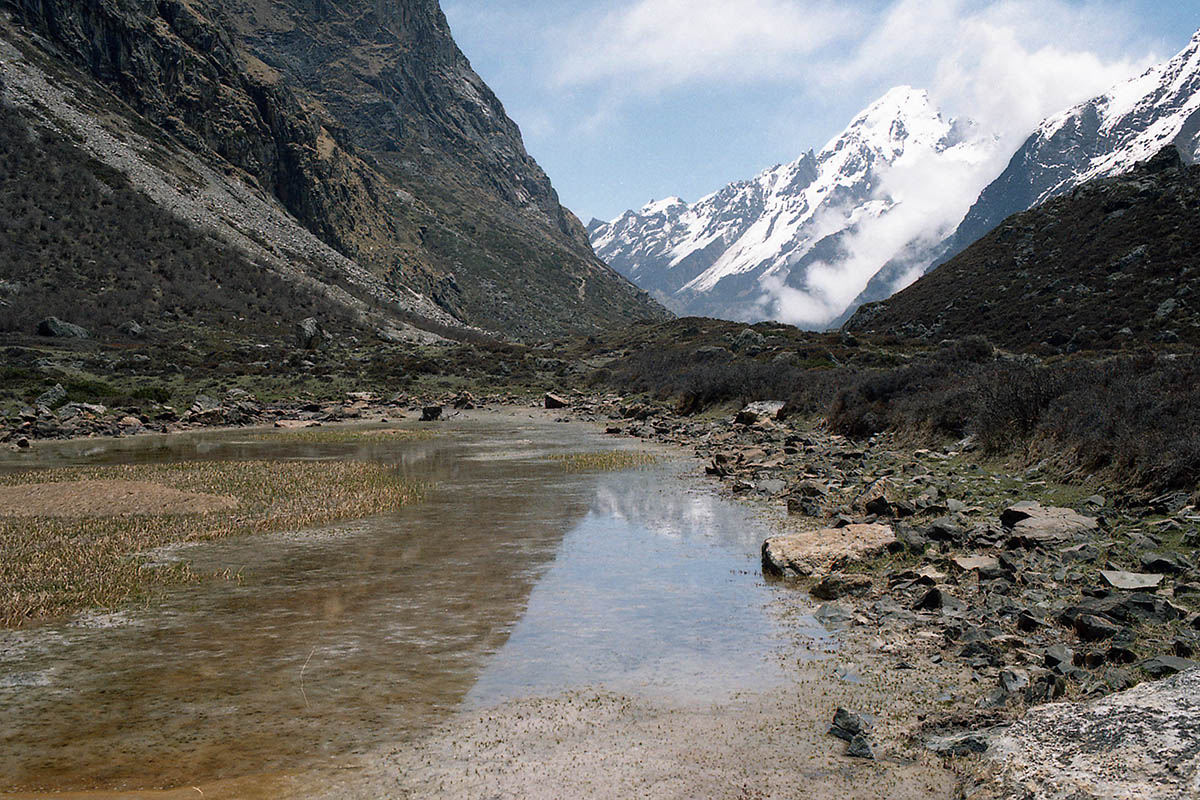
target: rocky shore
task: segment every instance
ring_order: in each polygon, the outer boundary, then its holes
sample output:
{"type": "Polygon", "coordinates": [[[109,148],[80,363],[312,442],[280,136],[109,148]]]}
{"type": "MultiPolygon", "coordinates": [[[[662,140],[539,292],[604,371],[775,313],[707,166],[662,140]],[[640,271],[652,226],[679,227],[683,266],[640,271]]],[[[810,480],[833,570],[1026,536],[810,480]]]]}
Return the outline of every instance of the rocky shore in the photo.
{"type": "MultiPolygon", "coordinates": [[[[990,764],[1038,741],[1052,728],[1078,723],[1106,703],[1121,705],[1132,687],[1144,697],[1160,698],[1157,680],[1178,674],[1185,683],[1200,673],[1200,571],[1193,554],[1200,541],[1198,499],[1182,491],[1139,503],[1115,487],[1059,484],[1045,465],[1017,471],[979,457],[970,439],[943,449],[913,448],[885,435],[861,443],[777,418],[782,405],[763,401],[714,419],[678,418],[669,409],[608,399],[575,403],[616,433],[691,447],[724,491],[752,502],[786,507],[788,517],[779,534],[763,543],[763,571],[769,577],[793,582],[820,604],[815,615],[824,625],[875,649],[889,670],[944,670],[967,678],[949,687],[936,705],[912,721],[902,745],[930,750],[947,758],[978,757],[981,777],[963,784],[989,796],[1110,797],[1072,782],[1076,794],[1056,793],[1070,779],[1054,768],[993,770],[990,764]]],[[[1146,797],[1187,797],[1200,769],[1200,716],[1191,705],[1155,700],[1178,732],[1175,755],[1140,751],[1143,772],[1157,776],[1142,786],[1146,797]]],[[[874,758],[870,729],[847,731],[836,724],[858,716],[841,708],[830,732],[847,740],[848,755],[874,758]]],[[[1138,739],[1131,726],[1145,726],[1144,714],[1108,719],[1110,734],[1128,747],[1138,739]]],[[[1090,756],[1112,760],[1106,748],[1076,749],[1070,756],[1077,774],[1088,775],[1090,756]]],[[[1049,760],[1053,749],[1024,754],[1027,765],[1049,760]]]]}

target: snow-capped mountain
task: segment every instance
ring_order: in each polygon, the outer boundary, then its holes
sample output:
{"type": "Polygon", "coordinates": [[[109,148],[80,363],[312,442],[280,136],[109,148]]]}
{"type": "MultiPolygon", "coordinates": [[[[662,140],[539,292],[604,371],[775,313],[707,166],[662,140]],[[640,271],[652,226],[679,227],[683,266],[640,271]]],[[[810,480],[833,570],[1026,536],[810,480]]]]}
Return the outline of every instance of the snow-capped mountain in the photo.
{"type": "Polygon", "coordinates": [[[953,235],[940,245],[923,264],[893,262],[879,272],[852,306],[884,299],[908,284],[934,264],[944,262],[977,241],[1011,215],[1032,208],[1091,179],[1121,174],[1158,153],[1164,147],[1174,143],[1187,163],[1200,162],[1200,30],[1185,49],[1171,60],[1153,67],[1137,78],[1118,84],[1104,94],[1044,120],[1018,150],[1002,174],[983,191],[953,235]]]}
{"type": "Polygon", "coordinates": [[[605,261],[677,312],[750,320],[772,318],[817,327],[836,317],[890,258],[915,245],[939,243],[955,227],[989,176],[981,172],[992,154],[996,139],[980,134],[972,124],[943,120],[925,92],[908,87],[896,87],[854,119],[847,128],[817,153],[809,152],[794,162],[770,169],[753,179],[731,184],[691,205],[676,197],[656,202],[606,223],[595,221],[588,228],[594,249],[605,261]]]}

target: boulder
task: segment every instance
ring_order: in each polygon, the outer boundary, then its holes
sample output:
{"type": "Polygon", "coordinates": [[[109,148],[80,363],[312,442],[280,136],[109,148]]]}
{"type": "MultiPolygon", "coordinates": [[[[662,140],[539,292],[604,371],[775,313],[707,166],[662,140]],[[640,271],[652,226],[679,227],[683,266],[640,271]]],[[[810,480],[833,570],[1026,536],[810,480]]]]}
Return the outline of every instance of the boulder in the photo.
{"type": "Polygon", "coordinates": [[[131,338],[142,338],[146,332],[142,326],[134,320],[129,320],[119,326],[119,332],[131,338]]]}
{"type": "Polygon", "coordinates": [[[310,317],[298,322],[295,329],[296,344],[303,350],[315,350],[327,343],[328,336],[316,318],[310,317]]]}
{"type": "Polygon", "coordinates": [[[38,396],[35,402],[36,405],[47,408],[53,408],[63,403],[67,398],[67,393],[64,387],[60,384],[56,384],[55,386],[38,396]]]}
{"type": "Polygon", "coordinates": [[[568,400],[554,393],[546,393],[544,397],[544,408],[554,410],[568,408],[570,404],[568,400]]]}
{"type": "Polygon", "coordinates": [[[1009,729],[994,739],[989,753],[995,767],[992,797],[1034,797],[1040,800],[1096,800],[1103,798],[1196,798],[1200,783],[1200,687],[1200,670],[1193,669],[1162,681],[1144,683],[1129,690],[1084,703],[1059,703],[1033,708],[1009,729]]]}
{"type": "Polygon", "coordinates": [[[56,317],[51,316],[39,321],[37,328],[37,333],[42,336],[60,338],[71,338],[88,339],[90,335],[87,329],[81,326],[66,322],[56,317]]]}
{"type": "Polygon", "coordinates": [[[443,411],[443,407],[439,405],[440,406],[427,406],[422,409],[422,415],[420,419],[421,422],[431,422],[439,420],[441,418],[443,411]]]}
{"type": "Polygon", "coordinates": [[[825,574],[881,555],[898,544],[891,526],[875,524],[855,524],[839,528],[825,528],[769,538],[762,545],[762,567],[765,574],[786,577],[805,577],[825,574]]]}
{"type": "Polygon", "coordinates": [[[1082,515],[1070,509],[1043,506],[1035,501],[1023,501],[1007,508],[1001,515],[1000,519],[1003,526],[1010,530],[1009,546],[1029,549],[1059,545],[1073,540],[1080,534],[1098,529],[1098,520],[1082,515]]]}
{"type": "Polygon", "coordinates": [[[769,419],[777,419],[786,404],[780,401],[757,401],[749,404],[736,415],[735,422],[739,424],[752,425],[762,420],[769,419]]]}

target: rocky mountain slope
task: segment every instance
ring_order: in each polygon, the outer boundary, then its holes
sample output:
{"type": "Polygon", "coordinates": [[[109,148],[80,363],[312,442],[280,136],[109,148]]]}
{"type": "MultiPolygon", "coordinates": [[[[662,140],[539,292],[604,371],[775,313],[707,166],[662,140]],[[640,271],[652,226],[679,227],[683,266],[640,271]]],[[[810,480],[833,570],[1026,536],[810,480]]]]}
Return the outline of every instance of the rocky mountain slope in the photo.
{"type": "Polygon", "coordinates": [[[479,328],[529,338],[661,316],[662,310],[594,257],[581,224],[560,205],[550,182],[524,149],[519,131],[455,45],[437,1],[314,3],[297,0],[125,0],[101,4],[72,0],[0,0],[0,70],[4,102],[38,129],[71,139],[87,158],[127,177],[135,190],[244,254],[259,268],[294,279],[362,314],[383,314],[378,327],[400,329],[405,319],[479,328]]]}
{"type": "Polygon", "coordinates": [[[943,119],[923,91],[898,86],[867,109],[818,153],[809,152],[794,162],[768,170],[752,180],[734,183],[690,205],[676,197],[652,204],[607,223],[593,222],[588,229],[597,254],[675,311],[746,320],[772,318],[817,327],[836,316],[887,259],[942,239],[961,219],[967,208],[949,209],[943,193],[937,199],[886,188],[885,179],[898,171],[925,170],[951,182],[973,179],[994,143],[967,124],[943,119]]]}
{"type": "Polygon", "coordinates": [[[1200,344],[1200,272],[1194,256],[1200,249],[1200,166],[1187,166],[1174,146],[1117,177],[1094,179],[1031,210],[1014,216],[954,258],[886,301],[862,306],[845,326],[850,331],[887,333],[934,340],[980,334],[1007,348],[1051,350],[1106,349],[1147,342],[1200,344]]]}
{"type": "MultiPolygon", "coordinates": [[[[916,265],[921,272],[958,254],[1012,215],[1063,194],[1093,178],[1118,174],[1153,156],[1167,145],[1175,145],[1189,164],[1200,160],[1200,30],[1186,47],[1171,60],[1155,66],[1136,78],[1117,85],[1104,94],[1044,120],[1013,157],[1004,172],[983,191],[952,236],[929,252],[923,265],[916,265]]],[[[886,298],[904,272],[912,273],[913,263],[893,263],[880,272],[853,306],[886,298]]]]}

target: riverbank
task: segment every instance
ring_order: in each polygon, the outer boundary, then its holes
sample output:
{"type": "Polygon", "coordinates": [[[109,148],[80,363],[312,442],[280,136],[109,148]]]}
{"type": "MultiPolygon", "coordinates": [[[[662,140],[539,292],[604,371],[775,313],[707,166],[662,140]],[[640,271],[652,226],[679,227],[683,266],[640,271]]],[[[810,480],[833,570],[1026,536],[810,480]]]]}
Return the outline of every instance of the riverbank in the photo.
{"type": "MultiPolygon", "coordinates": [[[[351,785],[400,788],[411,796],[517,796],[573,778],[574,796],[594,796],[597,785],[658,797],[686,796],[687,781],[727,797],[789,796],[823,781],[833,796],[875,796],[886,785],[892,796],[947,796],[958,782],[968,786],[989,768],[979,755],[1003,728],[1049,700],[1091,700],[1189,666],[1185,654],[1195,639],[1194,572],[1187,546],[1198,520],[1186,497],[1163,498],[1157,506],[1117,506],[1101,486],[1056,484],[1049,469],[1010,471],[977,456],[968,440],[944,449],[910,448],[885,435],[862,444],[775,417],[771,405],[685,418],[660,405],[578,394],[562,398],[570,408],[534,411],[544,398],[510,395],[496,399],[508,414],[587,422],[609,433],[687,450],[697,491],[715,491],[765,513],[767,537],[853,524],[886,525],[894,535],[883,554],[789,580],[777,611],[791,633],[792,686],[703,707],[677,707],[619,693],[567,694],[525,698],[458,715],[430,735],[341,771],[326,796],[351,796],[351,785]],[[838,706],[873,719],[869,739],[875,760],[851,759],[826,731],[838,706]],[[811,638],[811,616],[836,633],[836,648],[811,638]],[[766,742],[786,742],[784,761],[766,742]],[[727,783],[731,773],[745,776],[738,787],[727,783]],[[631,751],[631,740],[654,743],[631,751]],[[1022,502],[1060,511],[1041,513],[1022,502]]],[[[463,394],[410,397],[405,405],[369,409],[367,419],[415,418],[440,405],[448,418],[463,394]]],[[[342,428],[323,424],[301,433],[337,439],[342,428]]],[[[332,778],[309,776],[314,791],[332,778]]]]}

